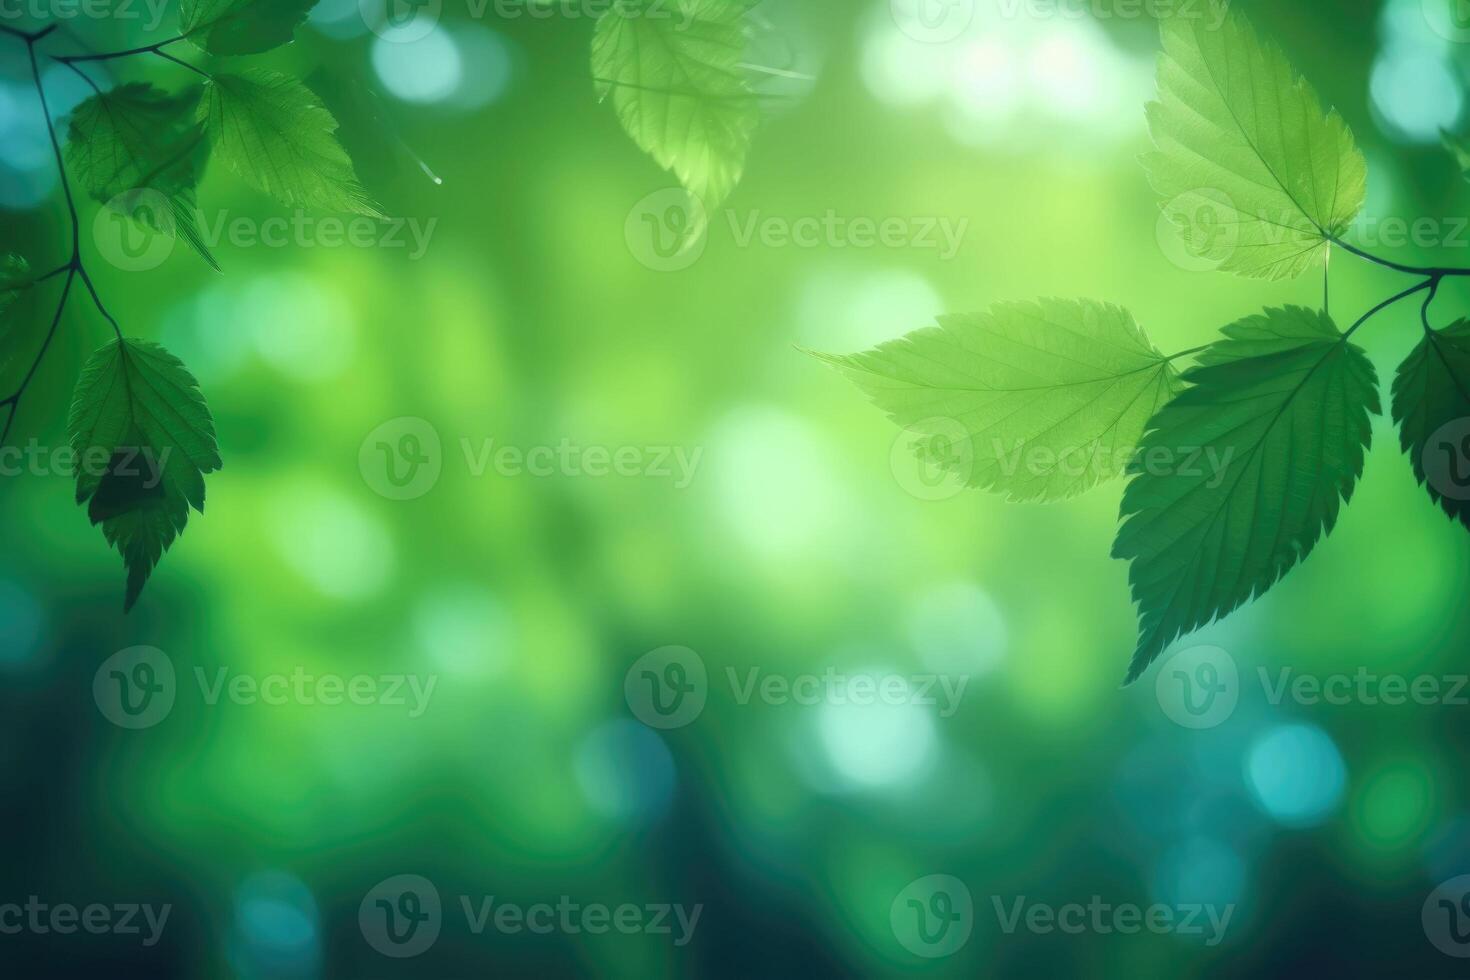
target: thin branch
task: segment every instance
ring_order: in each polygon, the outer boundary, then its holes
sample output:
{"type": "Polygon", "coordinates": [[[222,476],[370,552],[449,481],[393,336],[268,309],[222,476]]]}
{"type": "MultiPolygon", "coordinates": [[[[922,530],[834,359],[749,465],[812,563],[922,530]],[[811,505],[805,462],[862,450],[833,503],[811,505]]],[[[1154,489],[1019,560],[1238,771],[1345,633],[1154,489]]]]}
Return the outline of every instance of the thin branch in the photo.
{"type": "Polygon", "coordinates": [[[58,56],[56,60],[69,64],[77,62],[98,61],[109,60],[147,53],[161,53],[161,48],[184,39],[183,35],[179,35],[154,44],[123,50],[90,54],[62,56],[58,56]]]}
{"type": "Polygon", "coordinates": [[[1335,244],[1352,254],[1375,264],[1400,272],[1434,278],[1470,276],[1470,269],[1446,267],[1421,267],[1404,264],[1381,258],[1356,247],[1337,237],[1329,236],[1326,241],[1335,244]]]}
{"type": "Polygon", "coordinates": [[[33,80],[41,106],[67,206],[71,225],[72,241],[72,264],[79,264],[80,248],[79,218],[63,159],[60,146],[56,136],[54,124],[44,90],[35,51],[36,40],[32,39],[27,41],[27,49],[33,80]]]}
{"type": "Polygon", "coordinates": [[[63,65],[77,75],[88,84],[97,95],[101,96],[103,93],[96,83],[84,72],[74,64],[55,57],[51,59],[63,65]]]}
{"type": "Polygon", "coordinates": [[[199,75],[207,80],[212,80],[213,76],[196,66],[191,64],[160,49],[156,49],[151,52],[158,57],[174,63],[183,67],[194,73],[199,75]]]}
{"type": "Polygon", "coordinates": [[[1421,308],[1421,320],[1425,333],[1429,334],[1433,332],[1433,328],[1429,321],[1429,310],[1431,305],[1436,297],[1440,283],[1440,279],[1435,279],[1432,284],[1421,308]]]}
{"type": "Polygon", "coordinates": [[[19,410],[21,399],[36,374],[55,335],[65,309],[70,292],[78,271],[76,265],[66,267],[68,274],[48,331],[42,345],[15,393],[0,401],[0,405],[8,408],[7,418],[3,427],[0,431],[0,445],[4,445],[8,440],[11,429],[19,410]]]}
{"type": "Polygon", "coordinates": [[[20,39],[28,44],[33,44],[44,38],[57,29],[58,25],[53,24],[34,32],[28,32],[0,24],[0,33],[20,39]]]}
{"type": "Polygon", "coordinates": [[[1441,277],[1437,276],[1430,276],[1419,283],[1383,301],[1359,318],[1343,335],[1344,341],[1369,320],[1383,310],[1407,297],[1425,289],[1430,289],[1431,293],[1436,289],[1441,277]]]}
{"type": "Polygon", "coordinates": [[[112,327],[119,342],[124,339],[119,325],[115,319],[105,307],[89,274],[84,267],[79,263],[77,267],[77,272],[90,295],[96,308],[112,327]]]}

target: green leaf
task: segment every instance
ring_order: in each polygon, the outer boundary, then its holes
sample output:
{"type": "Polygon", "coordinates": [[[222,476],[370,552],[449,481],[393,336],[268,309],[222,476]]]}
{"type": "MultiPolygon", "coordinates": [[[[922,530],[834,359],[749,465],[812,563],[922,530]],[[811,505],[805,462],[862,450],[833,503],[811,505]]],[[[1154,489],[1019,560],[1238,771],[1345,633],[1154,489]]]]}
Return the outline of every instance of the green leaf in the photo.
{"type": "Polygon", "coordinates": [[[360,185],[351,161],[334,135],[338,123],[311,91],[294,79],[278,73],[255,70],[243,75],[220,73],[207,83],[199,114],[219,157],[250,183],[288,205],[340,212],[356,212],[372,217],[381,216],[360,185]]]}
{"type": "Polygon", "coordinates": [[[1127,678],[1131,684],[1175,638],[1204,626],[1264,592],[1308,554],[1335,523],[1342,501],[1350,498],[1370,440],[1369,414],[1380,411],[1374,370],[1362,351],[1347,341],[1326,313],[1288,306],[1235,322],[1184,376],[1190,386],[1157,415],[1129,472],[1135,474],[1125,491],[1114,556],[1131,561],[1130,580],[1140,616],[1140,638],[1127,678]]]}
{"type": "Polygon", "coordinates": [[[965,444],[945,454],[950,468],[970,486],[1001,493],[1016,501],[1053,501],[1073,496],[1123,472],[1157,407],[1179,391],[1178,377],[1167,359],[1152,346],[1127,310],[1097,302],[1048,299],[1038,303],[998,304],[986,313],[941,317],[938,327],[925,328],[867,352],[849,356],[818,355],[848,375],[895,423],[937,436],[963,432],[965,444]]]}
{"type": "Polygon", "coordinates": [[[65,154],[67,166],[90,196],[162,234],[177,234],[195,249],[217,272],[219,268],[198,230],[195,189],[209,152],[202,127],[195,119],[202,89],[196,85],[171,95],[146,83],[128,83],[87,99],[73,111],[65,154]],[[152,206],[145,195],[153,191],[167,199],[168,208],[152,206]]]}
{"type": "Polygon", "coordinates": [[[674,173],[683,186],[710,210],[720,206],[740,180],[760,111],[740,65],[746,44],[744,16],[753,3],[731,0],[621,0],[597,22],[592,49],[592,71],[600,98],[609,96],[623,128],[660,166],[674,173]]]}
{"type": "Polygon", "coordinates": [[[0,317],[4,316],[16,300],[33,285],[34,281],[27,261],[21,255],[11,253],[0,255],[0,317]]]}
{"type": "Polygon", "coordinates": [[[1461,320],[1442,330],[1426,330],[1422,340],[1398,370],[1393,389],[1393,419],[1399,424],[1402,448],[1409,455],[1415,476],[1447,514],[1470,529],[1470,428],[1470,320],[1461,320]]]}
{"type": "Polygon", "coordinates": [[[69,419],[70,440],[76,456],[77,502],[87,504],[90,522],[101,525],[105,538],[122,554],[128,573],[125,608],[131,609],[157,562],[185,527],[190,506],[202,512],[205,500],[204,475],[221,467],[212,419],[195,379],[178,359],[156,344],[133,340],[117,340],[101,348],[89,360],[78,382],[69,419]]]}
{"type": "Polygon", "coordinates": [[[12,253],[0,254],[0,378],[9,365],[21,340],[20,331],[12,324],[7,322],[6,318],[17,300],[33,287],[34,281],[28,262],[20,255],[12,253]]]}
{"type": "Polygon", "coordinates": [[[295,29],[304,21],[317,0],[182,0],[180,8],[180,32],[197,46],[212,54],[224,56],[261,53],[288,43],[292,40],[295,29]]]}
{"type": "MultiPolygon", "coordinates": [[[[1343,236],[1364,204],[1367,166],[1347,126],[1335,110],[1325,114],[1317,93],[1295,72],[1277,45],[1261,40],[1244,16],[1233,11],[1223,18],[1178,16],[1161,19],[1164,50],[1158,69],[1159,101],[1148,105],[1148,121],[1157,148],[1142,158],[1169,219],[1190,234],[1193,249],[1203,258],[1219,262],[1221,269],[1250,277],[1276,279],[1296,276],[1312,266],[1327,246],[1327,238],[1343,236]]],[[[1218,0],[1209,0],[1217,15],[1225,14],[1218,0]]]]}

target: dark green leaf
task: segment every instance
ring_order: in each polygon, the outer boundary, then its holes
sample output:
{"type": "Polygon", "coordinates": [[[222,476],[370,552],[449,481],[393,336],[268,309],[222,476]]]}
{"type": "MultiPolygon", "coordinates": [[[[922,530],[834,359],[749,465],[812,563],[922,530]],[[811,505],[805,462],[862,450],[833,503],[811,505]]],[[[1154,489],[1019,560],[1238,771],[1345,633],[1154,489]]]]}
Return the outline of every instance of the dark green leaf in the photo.
{"type": "Polygon", "coordinates": [[[1351,497],[1370,438],[1369,415],[1380,410],[1374,370],[1362,351],[1348,342],[1325,313],[1289,306],[1233,323],[1184,378],[1191,385],[1156,416],[1130,471],[1135,474],[1125,491],[1114,556],[1131,561],[1130,580],[1140,616],[1140,638],[1127,678],[1133,682],[1174,639],[1208,624],[1268,589],[1312,550],[1318,540],[1334,526],[1342,501],[1351,497]]]}
{"type": "Polygon", "coordinates": [[[221,467],[212,419],[195,379],[176,358],[154,343],[120,339],[103,347],[90,358],[77,384],[69,422],[70,439],[76,456],[77,502],[88,504],[89,517],[122,555],[128,572],[125,608],[131,608],[156,564],[185,526],[190,506],[202,512],[205,500],[204,475],[221,467]]]}
{"type": "Polygon", "coordinates": [[[182,0],[180,8],[180,32],[200,48],[213,54],[223,56],[261,53],[290,42],[297,27],[304,22],[316,0],[182,0]]]}
{"type": "Polygon", "coordinates": [[[335,137],[337,122],[311,91],[293,78],[274,72],[252,71],[245,75],[218,73],[206,87],[199,114],[219,157],[249,182],[287,205],[341,212],[355,212],[374,217],[381,216],[359,183],[350,159],[335,137]]]}
{"type": "Polygon", "coordinates": [[[73,111],[65,157],[68,167],[89,195],[161,233],[180,235],[215,269],[219,268],[197,229],[195,189],[209,152],[202,125],[195,119],[202,89],[197,85],[171,95],[145,83],[129,83],[87,99],[73,111]],[[144,192],[157,192],[167,199],[169,207],[138,206],[144,192]]]}
{"type": "Polygon", "coordinates": [[[1402,448],[1409,455],[1415,476],[1444,511],[1470,529],[1470,320],[1461,320],[1441,331],[1427,330],[1423,339],[1399,368],[1393,388],[1393,415],[1400,428],[1402,448]]]}

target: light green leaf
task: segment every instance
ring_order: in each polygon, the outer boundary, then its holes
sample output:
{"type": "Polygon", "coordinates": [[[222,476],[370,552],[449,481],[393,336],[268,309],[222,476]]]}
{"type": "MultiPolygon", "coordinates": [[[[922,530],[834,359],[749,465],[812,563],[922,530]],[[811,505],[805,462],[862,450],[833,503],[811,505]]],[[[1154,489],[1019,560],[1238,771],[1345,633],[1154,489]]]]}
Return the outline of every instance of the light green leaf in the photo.
{"type": "Polygon", "coordinates": [[[1426,330],[1422,340],[1398,370],[1393,389],[1393,417],[1399,425],[1402,449],[1409,455],[1415,476],[1447,514],[1470,529],[1470,320],[1461,320],[1442,330],[1426,330]]]}
{"type": "Polygon", "coordinates": [[[1224,10],[1219,0],[1209,0],[1214,16],[1162,18],[1163,51],[1158,68],[1159,101],[1149,104],[1147,114],[1156,149],[1142,158],[1168,218],[1189,235],[1192,250],[1226,270],[1250,277],[1276,279],[1297,276],[1315,263],[1331,237],[1343,236],[1364,204],[1367,166],[1347,126],[1335,110],[1326,114],[1317,93],[1295,72],[1276,44],[1261,40],[1242,13],[1224,10]]]}
{"type": "Polygon", "coordinates": [[[1183,378],[1191,385],[1157,415],[1129,472],[1135,474],[1125,491],[1114,556],[1130,561],[1130,580],[1140,616],[1140,638],[1127,678],[1131,684],[1174,639],[1208,624],[1268,589],[1303,558],[1334,525],[1342,502],[1351,496],[1370,440],[1369,415],[1380,410],[1374,370],[1361,350],[1347,342],[1327,314],[1298,307],[1286,307],[1233,323],[1183,378]]]}
{"type": "Polygon", "coordinates": [[[940,437],[960,436],[965,443],[950,448],[943,461],[966,485],[998,492],[1016,501],[1057,500],[1073,496],[1123,472],[1150,418],[1179,388],[1176,371],[1150,343],[1127,310],[1097,302],[1048,299],[1038,303],[1000,303],[986,313],[941,317],[938,324],[855,356],[820,355],[845,373],[897,424],[940,437]]]}
{"type": "Polygon", "coordinates": [[[128,83],[85,100],[73,111],[65,154],[67,166],[90,196],[162,234],[178,234],[216,270],[220,269],[198,230],[195,190],[210,149],[202,128],[195,118],[202,92],[198,85],[171,95],[145,83],[128,83]],[[167,207],[153,206],[146,196],[155,192],[167,200],[167,207]]]}
{"type": "Polygon", "coordinates": [[[297,27],[304,22],[316,0],[180,0],[180,32],[200,48],[210,53],[223,56],[261,53],[290,42],[297,27]]]}
{"type": "Polygon", "coordinates": [[[199,114],[219,157],[250,183],[288,205],[381,217],[359,183],[351,161],[334,134],[338,123],[310,90],[291,77],[272,72],[252,71],[245,75],[220,73],[207,83],[199,114]]]}
{"type": "Polygon", "coordinates": [[[740,66],[746,44],[744,16],[753,4],[737,0],[620,0],[597,24],[592,47],[592,71],[600,98],[610,96],[620,122],[634,141],[662,167],[674,173],[685,188],[711,210],[721,205],[741,178],[747,153],[759,120],[759,108],[740,66]]]}
{"type": "Polygon", "coordinates": [[[125,607],[131,609],[156,563],[186,525],[190,505],[202,513],[205,500],[204,475],[221,468],[213,422],[196,380],[177,359],[155,343],[119,339],[101,348],[88,360],[77,385],[69,420],[70,441],[76,456],[77,502],[87,504],[90,522],[101,525],[105,538],[121,552],[128,574],[125,607]]]}

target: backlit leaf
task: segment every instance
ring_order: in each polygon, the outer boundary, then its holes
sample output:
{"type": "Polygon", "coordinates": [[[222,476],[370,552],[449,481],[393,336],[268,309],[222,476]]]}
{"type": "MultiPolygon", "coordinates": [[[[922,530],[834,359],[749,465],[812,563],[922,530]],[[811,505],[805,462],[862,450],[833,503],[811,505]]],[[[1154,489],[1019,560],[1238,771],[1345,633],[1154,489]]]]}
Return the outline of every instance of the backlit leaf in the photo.
{"type": "Polygon", "coordinates": [[[1367,167],[1348,127],[1335,111],[1325,112],[1317,93],[1296,73],[1276,44],[1261,39],[1243,15],[1215,0],[1208,0],[1196,16],[1177,15],[1160,19],[1164,49],[1158,68],[1159,99],[1146,110],[1156,149],[1142,158],[1168,217],[1186,234],[1192,250],[1225,270],[1251,277],[1276,279],[1296,276],[1312,266],[1328,246],[1327,238],[1344,235],[1364,204],[1367,167]]]}

